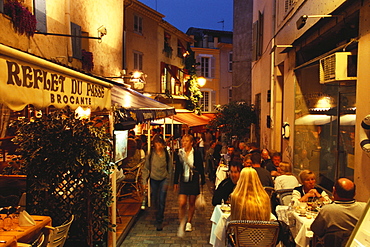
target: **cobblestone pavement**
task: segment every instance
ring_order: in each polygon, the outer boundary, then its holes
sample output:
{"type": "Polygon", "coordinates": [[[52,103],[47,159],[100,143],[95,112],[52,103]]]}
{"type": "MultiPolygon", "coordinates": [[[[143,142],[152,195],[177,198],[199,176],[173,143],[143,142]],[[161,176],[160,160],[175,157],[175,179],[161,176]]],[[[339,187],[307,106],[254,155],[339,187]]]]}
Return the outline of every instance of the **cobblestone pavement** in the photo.
{"type": "Polygon", "coordinates": [[[136,223],[134,225],[126,237],[121,246],[122,247],[127,246],[150,247],[158,246],[163,247],[207,246],[207,247],[211,246],[209,242],[211,227],[211,223],[210,219],[214,208],[211,203],[213,190],[212,183],[208,181],[204,187],[204,196],[208,206],[202,211],[196,210],[192,221],[193,231],[191,232],[185,232],[185,236],[182,238],[177,237],[177,231],[179,226],[178,213],[179,206],[178,205],[178,194],[174,192],[172,187],[169,187],[167,195],[165,214],[165,219],[163,223],[163,231],[156,231],[155,216],[155,210],[153,206],[141,212],[136,223]]]}

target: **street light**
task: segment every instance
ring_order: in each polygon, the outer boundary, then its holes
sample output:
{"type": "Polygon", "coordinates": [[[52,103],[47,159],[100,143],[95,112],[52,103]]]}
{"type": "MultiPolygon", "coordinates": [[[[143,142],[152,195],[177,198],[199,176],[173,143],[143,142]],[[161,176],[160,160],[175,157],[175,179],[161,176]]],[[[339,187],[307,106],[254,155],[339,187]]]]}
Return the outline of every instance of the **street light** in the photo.
{"type": "Polygon", "coordinates": [[[203,77],[198,77],[197,80],[198,85],[201,87],[203,87],[206,83],[206,79],[203,77]]]}

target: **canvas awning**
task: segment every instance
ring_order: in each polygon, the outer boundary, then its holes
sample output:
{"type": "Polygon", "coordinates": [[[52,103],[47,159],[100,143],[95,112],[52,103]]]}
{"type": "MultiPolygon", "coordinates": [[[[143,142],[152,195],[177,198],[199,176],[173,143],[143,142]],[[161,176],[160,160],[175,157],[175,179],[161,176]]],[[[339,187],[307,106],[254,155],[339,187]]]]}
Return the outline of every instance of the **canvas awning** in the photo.
{"type": "Polygon", "coordinates": [[[177,114],[173,116],[174,120],[181,122],[189,126],[190,127],[200,126],[207,125],[210,121],[210,120],[214,118],[209,117],[212,115],[198,115],[194,113],[190,112],[188,113],[177,113],[177,114]]]}
{"type": "Polygon", "coordinates": [[[134,90],[118,85],[114,85],[111,91],[112,103],[117,105],[118,107],[122,107],[125,111],[129,112],[131,117],[138,123],[140,123],[148,121],[167,117],[176,114],[175,108],[167,105],[145,96],[139,93],[134,90]]]}
{"type": "Polygon", "coordinates": [[[57,108],[63,108],[67,106],[74,110],[79,106],[88,107],[92,110],[98,109],[102,110],[111,108],[111,96],[110,92],[112,85],[108,82],[100,79],[74,70],[33,55],[26,53],[4,45],[0,44],[0,104],[6,104],[11,110],[19,111],[23,109],[26,105],[31,104],[38,109],[54,106],[57,108]]]}

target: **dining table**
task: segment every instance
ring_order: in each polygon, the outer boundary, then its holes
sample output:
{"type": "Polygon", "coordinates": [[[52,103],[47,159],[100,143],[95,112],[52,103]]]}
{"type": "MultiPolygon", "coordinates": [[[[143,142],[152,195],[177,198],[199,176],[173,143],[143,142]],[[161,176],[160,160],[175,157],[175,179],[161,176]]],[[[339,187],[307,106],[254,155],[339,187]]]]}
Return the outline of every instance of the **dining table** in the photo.
{"type": "MultiPolygon", "coordinates": [[[[13,219],[13,224],[11,229],[6,231],[3,229],[0,230],[0,247],[6,247],[11,246],[9,247],[17,246],[17,242],[28,243],[33,241],[39,236],[41,232],[43,232],[45,226],[51,226],[52,221],[49,216],[30,215],[34,221],[36,225],[24,226],[20,226],[18,222],[13,219]]],[[[6,215],[0,215],[4,219],[6,215]]]]}
{"type": "Polygon", "coordinates": [[[278,205],[276,208],[276,212],[279,220],[283,221],[289,226],[293,236],[297,245],[301,247],[309,247],[314,234],[310,228],[317,214],[316,212],[307,211],[306,213],[302,213],[294,209],[292,210],[289,209],[289,206],[278,205]]]}
{"type": "Polygon", "coordinates": [[[226,228],[227,220],[230,216],[230,212],[223,212],[221,209],[221,205],[216,205],[214,208],[211,218],[212,225],[211,230],[209,243],[214,246],[217,247],[222,247],[226,246],[225,237],[226,234],[225,229],[226,228]]]}

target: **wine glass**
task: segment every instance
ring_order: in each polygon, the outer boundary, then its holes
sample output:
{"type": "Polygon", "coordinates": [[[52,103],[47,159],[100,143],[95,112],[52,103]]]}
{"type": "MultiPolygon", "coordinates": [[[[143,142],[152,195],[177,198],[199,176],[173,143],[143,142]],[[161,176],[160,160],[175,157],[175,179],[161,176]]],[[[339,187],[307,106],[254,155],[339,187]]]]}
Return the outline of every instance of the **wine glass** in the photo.
{"type": "Polygon", "coordinates": [[[300,216],[305,216],[306,212],[307,204],[306,202],[300,202],[299,205],[299,210],[300,216]]]}
{"type": "MultiPolygon", "coordinates": [[[[0,214],[0,229],[3,229],[4,225],[4,221],[2,217],[1,216],[0,214]]],[[[0,208],[0,213],[3,209],[4,211],[4,208],[0,208]]]]}
{"type": "Polygon", "coordinates": [[[5,218],[4,219],[4,224],[3,229],[6,231],[10,231],[12,228],[13,224],[12,217],[10,215],[10,209],[13,207],[11,206],[3,208],[7,210],[7,214],[5,218]]]}

